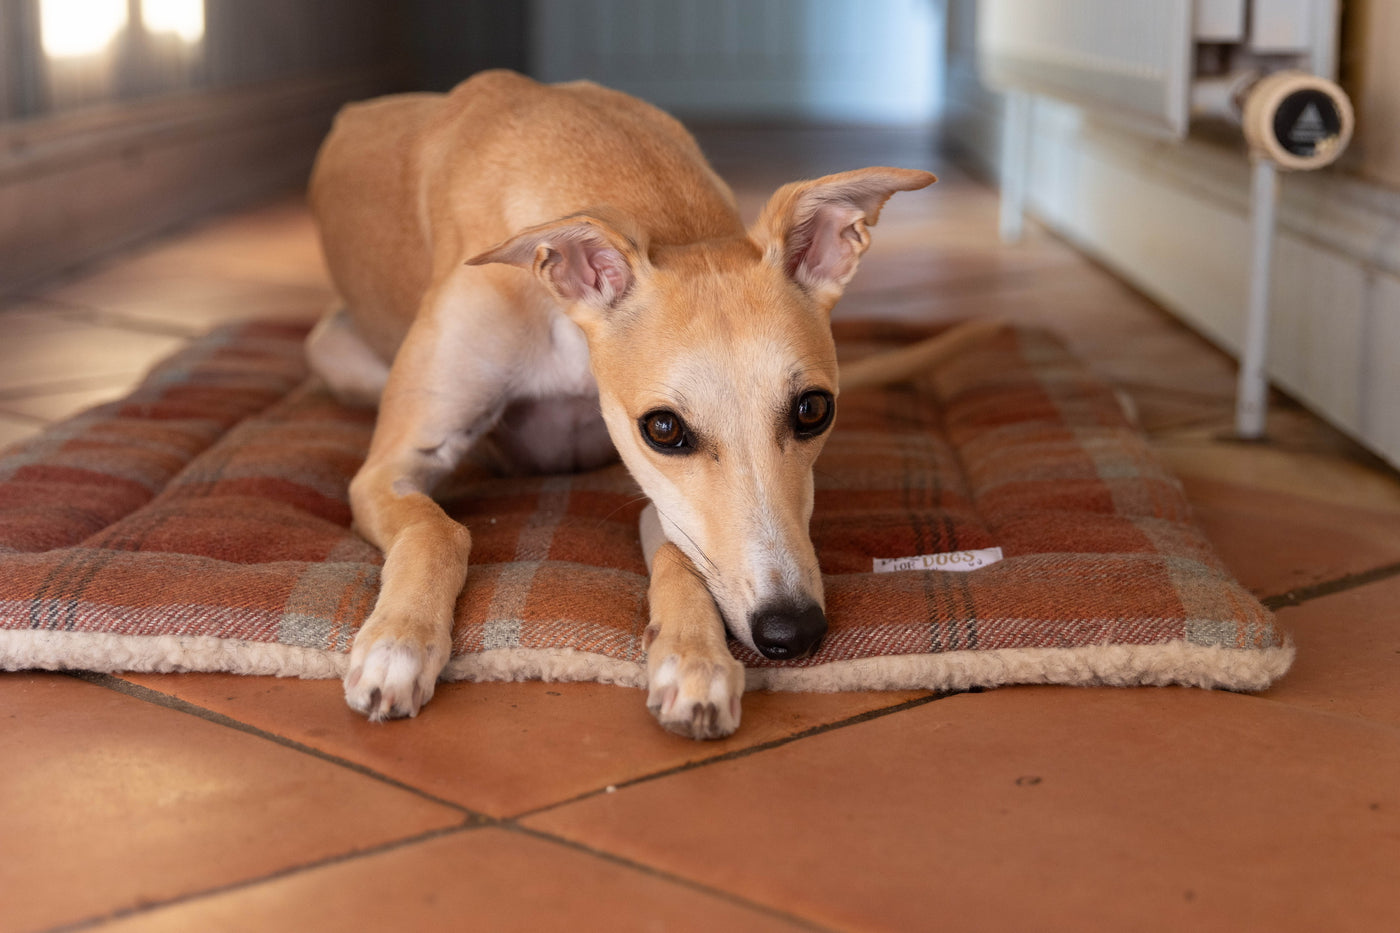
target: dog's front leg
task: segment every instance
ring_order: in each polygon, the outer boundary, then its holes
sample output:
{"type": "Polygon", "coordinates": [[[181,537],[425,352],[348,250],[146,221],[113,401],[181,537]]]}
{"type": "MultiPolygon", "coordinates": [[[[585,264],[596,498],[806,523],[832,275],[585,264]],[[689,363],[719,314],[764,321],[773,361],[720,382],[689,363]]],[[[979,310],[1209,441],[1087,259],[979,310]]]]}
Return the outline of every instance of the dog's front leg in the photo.
{"type": "Polygon", "coordinates": [[[467,365],[450,349],[464,345],[459,334],[430,320],[416,322],[398,355],[388,378],[367,460],[350,485],[350,501],[357,531],[385,554],[378,600],[354,639],[344,684],[348,704],[375,721],[415,715],[432,696],[438,677],[449,659],[456,602],[465,583],[472,538],[467,528],[448,516],[430,496],[437,484],[454,469],[471,445],[489,430],[500,410],[501,387],[491,379],[492,367],[467,365]]]}
{"type": "Polygon", "coordinates": [[[648,680],[648,707],[666,730],[698,739],[720,738],[733,733],[740,723],[741,699],[744,687],[744,667],[729,653],[724,622],[705,584],[687,556],[671,542],[663,542],[654,553],[649,593],[650,621],[646,633],[648,680]]]}
{"type": "Polygon", "coordinates": [[[351,494],[359,531],[385,553],[380,592],[373,611],[355,636],[344,686],[348,705],[375,721],[415,715],[433,694],[437,679],[450,655],[455,603],[464,585],[471,542],[469,530],[449,517],[412,479],[412,463],[393,459],[380,463],[367,463],[352,485],[351,494]]]}

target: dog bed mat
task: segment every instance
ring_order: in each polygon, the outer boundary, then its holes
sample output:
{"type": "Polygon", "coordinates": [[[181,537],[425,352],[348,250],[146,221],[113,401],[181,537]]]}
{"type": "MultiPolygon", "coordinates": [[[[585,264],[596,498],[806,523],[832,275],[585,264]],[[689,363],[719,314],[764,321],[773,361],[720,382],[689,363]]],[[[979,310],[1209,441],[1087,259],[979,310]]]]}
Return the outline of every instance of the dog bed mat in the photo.
{"type": "MultiPolygon", "coordinates": [[[[1155,460],[1111,393],[1044,331],[1017,329],[991,335],[918,383],[845,395],[830,443],[817,464],[813,537],[825,578],[830,632],[816,655],[799,662],[773,662],[731,642],[753,689],[835,690],[917,688],[948,690],[1013,683],[1174,684],[1259,690],[1286,671],[1294,652],[1266,609],[1231,577],[1194,523],[1179,483],[1155,460]]],[[[257,321],[219,329],[162,364],[130,396],[65,421],[0,455],[0,668],[111,671],[212,671],[316,677],[342,676],[352,638],[376,599],[381,554],[354,534],[345,493],[370,439],[374,415],[338,405],[305,369],[300,326],[257,321]]],[[[508,477],[474,464],[457,477],[443,500],[449,513],[473,528],[474,548],[445,678],[460,680],[588,680],[643,686],[647,578],[638,538],[639,491],[621,465],[570,476],[508,477]]],[[[900,345],[929,332],[887,323],[859,322],[837,327],[843,358],[900,345]]]]}

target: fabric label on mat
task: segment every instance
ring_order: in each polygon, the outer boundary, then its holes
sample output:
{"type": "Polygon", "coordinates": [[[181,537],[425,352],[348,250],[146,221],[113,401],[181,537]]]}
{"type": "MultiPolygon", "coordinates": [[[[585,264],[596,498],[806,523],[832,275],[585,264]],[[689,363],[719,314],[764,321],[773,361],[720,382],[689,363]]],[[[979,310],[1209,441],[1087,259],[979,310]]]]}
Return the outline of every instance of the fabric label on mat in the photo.
{"type": "Polygon", "coordinates": [[[956,571],[958,572],[974,570],[1002,560],[1004,556],[1000,547],[959,551],[899,558],[875,558],[873,562],[873,571],[879,573],[919,570],[956,571]]]}

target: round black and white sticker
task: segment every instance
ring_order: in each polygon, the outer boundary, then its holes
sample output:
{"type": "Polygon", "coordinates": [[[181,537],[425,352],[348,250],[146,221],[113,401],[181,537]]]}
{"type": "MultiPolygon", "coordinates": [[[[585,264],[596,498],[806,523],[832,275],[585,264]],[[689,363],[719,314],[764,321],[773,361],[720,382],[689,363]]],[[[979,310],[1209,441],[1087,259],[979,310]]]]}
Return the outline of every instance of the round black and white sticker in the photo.
{"type": "Polygon", "coordinates": [[[1289,94],[1276,109],[1273,122],[1274,134],[1280,145],[1291,154],[1304,158],[1310,158],[1316,154],[1320,144],[1336,138],[1342,130],[1342,116],[1334,100],[1326,93],[1313,89],[1302,89],[1289,94]]]}

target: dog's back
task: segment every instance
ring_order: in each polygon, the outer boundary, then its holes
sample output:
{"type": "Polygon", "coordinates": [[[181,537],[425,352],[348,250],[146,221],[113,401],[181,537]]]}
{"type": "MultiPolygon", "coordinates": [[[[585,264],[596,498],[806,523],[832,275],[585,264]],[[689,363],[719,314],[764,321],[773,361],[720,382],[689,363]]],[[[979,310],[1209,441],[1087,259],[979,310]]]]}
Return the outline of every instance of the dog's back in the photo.
{"type": "Polygon", "coordinates": [[[625,213],[638,223],[650,244],[677,244],[744,234],[731,191],[710,168],[690,134],[671,116],[627,95],[586,82],[550,86],[508,71],[485,71],[464,82],[447,94],[398,94],[343,108],[318,156],[309,190],[330,275],[367,343],[385,360],[391,360],[427,289],[446,270],[526,227],[600,205],[625,213]]]}
{"type": "Polygon", "coordinates": [[[346,106],[340,111],[313,167],[308,196],[320,233],[322,251],[332,280],[366,341],[386,362],[391,359],[427,286],[430,273],[430,257],[424,228],[414,220],[417,185],[409,166],[418,135],[442,106],[443,95],[415,94],[386,97],[346,106]]]}

